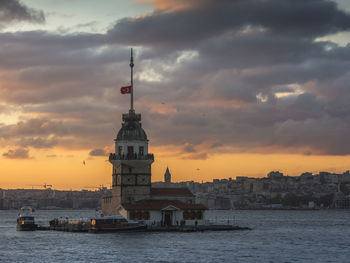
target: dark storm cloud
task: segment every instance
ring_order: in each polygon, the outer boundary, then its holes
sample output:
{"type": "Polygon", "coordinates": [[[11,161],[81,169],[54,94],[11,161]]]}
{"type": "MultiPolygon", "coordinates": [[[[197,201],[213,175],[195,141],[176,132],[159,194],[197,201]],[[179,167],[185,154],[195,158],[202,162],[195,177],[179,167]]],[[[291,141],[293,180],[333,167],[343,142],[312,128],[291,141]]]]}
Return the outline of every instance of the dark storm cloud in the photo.
{"type": "Polygon", "coordinates": [[[178,153],[181,158],[183,159],[202,160],[206,160],[208,157],[208,153],[204,151],[198,151],[193,144],[189,143],[185,143],[182,147],[180,153],[178,153]]]}
{"type": "Polygon", "coordinates": [[[22,121],[15,125],[4,125],[0,126],[0,142],[2,146],[17,145],[22,147],[45,148],[51,148],[57,145],[67,148],[73,148],[77,149],[82,148],[88,148],[95,147],[101,144],[108,143],[109,140],[107,140],[103,137],[96,136],[96,134],[102,134],[112,140],[113,138],[113,127],[111,123],[104,124],[100,122],[97,126],[94,121],[89,122],[88,117],[77,120],[66,120],[69,114],[64,116],[60,121],[43,119],[30,119],[26,121],[22,121]]]}
{"type": "Polygon", "coordinates": [[[61,123],[40,119],[31,119],[29,120],[20,122],[15,125],[4,125],[0,127],[0,142],[3,146],[14,145],[23,147],[44,148],[51,148],[59,143],[58,137],[68,132],[62,127],[61,123]]]}
{"type": "Polygon", "coordinates": [[[187,143],[183,146],[183,149],[182,147],[183,152],[188,153],[193,153],[197,152],[194,146],[194,145],[187,143]]]}
{"type": "Polygon", "coordinates": [[[56,137],[50,138],[52,137],[47,137],[41,136],[43,137],[28,137],[22,138],[16,143],[23,147],[31,147],[39,149],[50,148],[54,147],[55,146],[59,143],[58,139],[56,137]]]}
{"type": "Polygon", "coordinates": [[[53,101],[61,100],[74,97],[79,98],[85,95],[90,95],[101,96],[101,89],[112,86],[112,79],[108,79],[104,78],[106,75],[105,67],[101,67],[99,71],[92,67],[76,66],[68,66],[64,67],[33,68],[16,72],[12,74],[8,74],[5,78],[8,80],[6,84],[1,87],[3,99],[18,104],[26,103],[31,104],[43,103],[53,101]],[[18,80],[20,81],[21,85],[18,85],[18,80]]]}
{"type": "Polygon", "coordinates": [[[343,11],[338,9],[336,3],[325,0],[278,0],[280,1],[270,0],[263,1],[257,0],[223,0],[221,1],[211,0],[209,1],[201,1],[201,5],[195,5],[191,8],[182,9],[174,11],[157,11],[150,15],[138,18],[127,18],[120,20],[108,33],[111,40],[117,43],[152,46],[160,46],[169,45],[173,47],[180,46],[184,46],[191,47],[192,45],[220,35],[226,33],[250,28],[251,27],[259,27],[275,35],[281,35],[308,38],[313,38],[350,29],[350,15],[343,11]]]}
{"type": "Polygon", "coordinates": [[[91,156],[106,156],[106,154],[104,150],[102,149],[94,149],[90,151],[89,154],[91,156]]]}
{"type": "Polygon", "coordinates": [[[3,157],[9,159],[29,159],[33,158],[29,156],[29,150],[25,148],[17,148],[13,150],[11,150],[11,149],[4,153],[3,152],[3,157]]]}
{"type": "Polygon", "coordinates": [[[202,60],[206,61],[205,66],[212,70],[214,66],[220,64],[223,68],[239,67],[239,68],[264,66],[287,63],[290,64],[295,64],[303,62],[307,56],[308,59],[326,57],[328,53],[324,51],[328,44],[327,42],[314,42],[313,40],[296,38],[287,36],[280,36],[280,35],[272,37],[266,34],[258,32],[253,34],[241,34],[233,36],[225,36],[212,39],[199,45],[199,50],[202,60]]]}
{"type": "Polygon", "coordinates": [[[7,53],[5,48],[2,54],[3,58],[0,62],[0,67],[7,70],[2,77],[3,85],[0,86],[3,100],[18,104],[27,103],[42,103],[70,98],[79,98],[83,96],[92,96],[95,98],[105,95],[103,93],[113,89],[118,93],[117,84],[129,81],[125,76],[128,70],[127,66],[128,52],[123,48],[107,48],[100,52],[83,50],[75,52],[71,52],[68,45],[66,50],[60,51],[50,47],[49,55],[47,57],[44,49],[43,54],[32,54],[32,51],[24,51],[26,56],[18,54],[13,55],[7,53]],[[119,62],[124,61],[124,66],[119,62]],[[125,51],[123,55],[121,50],[125,51]]]}
{"type": "Polygon", "coordinates": [[[121,20],[106,34],[60,34],[41,31],[8,33],[0,34],[0,72],[1,112],[5,112],[8,105],[27,116],[16,124],[0,123],[0,144],[7,147],[32,148],[51,148],[56,146],[72,149],[86,149],[91,156],[104,154],[106,147],[111,146],[120,126],[120,114],[127,111],[129,106],[129,95],[120,95],[119,87],[129,83],[129,49],[122,44],[136,44],[135,71],[135,104],[137,112],[143,112],[142,121],[152,145],[176,145],[179,150],[179,158],[206,159],[213,152],[227,151],[227,147],[245,152],[268,152],[275,151],[326,154],[350,154],[350,142],[346,139],[350,129],[349,87],[350,77],[350,46],[341,47],[330,41],[317,42],[314,38],[349,29],[349,16],[332,2],[320,0],[290,1],[286,0],[276,1],[268,0],[224,1],[202,0],[180,4],[179,8],[158,10],[146,16],[121,20]]]}
{"type": "Polygon", "coordinates": [[[350,143],[345,139],[350,129],[350,124],[325,116],[318,119],[309,119],[302,121],[287,120],[284,122],[276,125],[274,140],[273,144],[280,146],[289,148],[298,147],[309,147],[315,150],[318,154],[341,155],[345,155],[349,154],[350,143]]]}
{"type": "Polygon", "coordinates": [[[67,130],[63,126],[61,122],[55,122],[45,119],[28,119],[30,120],[20,122],[14,125],[9,125],[1,127],[1,133],[4,138],[9,138],[13,136],[19,137],[24,136],[49,135],[54,132],[57,134],[63,134],[67,132],[67,130]]]}
{"type": "Polygon", "coordinates": [[[195,109],[191,106],[184,110],[185,114],[177,115],[162,121],[160,125],[164,128],[159,132],[160,127],[157,122],[152,122],[153,126],[151,135],[157,139],[155,143],[164,144],[170,141],[181,143],[186,145],[188,140],[193,144],[205,144],[213,141],[217,141],[221,142],[220,147],[225,146],[232,146],[237,148],[240,152],[245,151],[250,152],[265,148],[286,149],[288,151],[299,152],[303,150],[317,154],[327,154],[340,155],[349,154],[350,143],[346,138],[346,133],[349,132],[350,126],[345,118],[331,117],[328,115],[329,105],[321,101],[311,94],[302,94],[293,98],[288,98],[281,100],[273,104],[257,104],[247,109],[227,110],[220,108],[208,110],[205,120],[201,115],[197,114],[195,109]],[[201,119],[203,125],[200,126],[193,122],[194,119],[201,119]],[[182,119],[182,125],[178,125],[178,119],[182,119]],[[168,137],[162,137],[160,133],[168,134],[168,137]]]}
{"type": "Polygon", "coordinates": [[[20,1],[16,0],[1,0],[0,3],[0,29],[4,28],[5,27],[14,22],[19,22],[23,21],[25,22],[40,23],[44,23],[45,21],[45,17],[43,12],[42,11],[29,8],[21,3],[20,1]]]}
{"type": "Polygon", "coordinates": [[[109,63],[113,62],[123,57],[121,50],[127,50],[124,48],[107,48],[101,49],[105,43],[103,35],[95,34],[80,33],[67,35],[54,34],[43,31],[31,31],[29,32],[1,33],[0,37],[0,67],[7,69],[32,67],[41,66],[78,65],[109,63]]]}
{"type": "Polygon", "coordinates": [[[199,160],[206,160],[208,158],[208,154],[206,152],[203,152],[199,153],[193,153],[182,157],[182,159],[186,159],[199,160]]]}

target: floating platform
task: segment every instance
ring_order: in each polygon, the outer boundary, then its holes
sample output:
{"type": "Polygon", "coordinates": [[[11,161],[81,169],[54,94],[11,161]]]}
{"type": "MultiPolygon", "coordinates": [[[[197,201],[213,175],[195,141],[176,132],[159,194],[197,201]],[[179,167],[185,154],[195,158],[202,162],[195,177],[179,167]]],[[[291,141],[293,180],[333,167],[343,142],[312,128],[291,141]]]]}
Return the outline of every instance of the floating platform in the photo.
{"type": "Polygon", "coordinates": [[[92,228],[91,227],[90,221],[84,220],[78,220],[58,219],[54,219],[50,221],[50,225],[49,229],[52,230],[56,231],[75,232],[90,232],[88,231],[92,228]]]}
{"type": "MultiPolygon", "coordinates": [[[[252,230],[248,227],[243,227],[231,225],[199,225],[195,226],[149,226],[146,228],[141,230],[137,230],[137,232],[194,232],[215,231],[231,231],[248,230],[252,230]]],[[[38,226],[36,230],[42,231],[46,231],[50,230],[53,231],[76,232],[90,232],[95,233],[95,231],[91,231],[91,225],[89,221],[69,220],[58,220],[53,224],[49,226],[38,226]]],[[[100,231],[105,233],[109,231],[100,231]]],[[[129,232],[127,231],[119,231],[122,232],[129,232]]],[[[119,232],[117,231],[110,231],[113,232],[119,232]]]]}
{"type": "Polygon", "coordinates": [[[50,229],[50,227],[48,226],[37,226],[36,230],[43,231],[49,231],[50,229]]]}
{"type": "Polygon", "coordinates": [[[144,231],[151,232],[194,232],[213,231],[228,231],[247,230],[251,230],[251,229],[247,227],[243,227],[228,225],[199,225],[197,226],[179,226],[159,227],[149,227],[144,231]]]}

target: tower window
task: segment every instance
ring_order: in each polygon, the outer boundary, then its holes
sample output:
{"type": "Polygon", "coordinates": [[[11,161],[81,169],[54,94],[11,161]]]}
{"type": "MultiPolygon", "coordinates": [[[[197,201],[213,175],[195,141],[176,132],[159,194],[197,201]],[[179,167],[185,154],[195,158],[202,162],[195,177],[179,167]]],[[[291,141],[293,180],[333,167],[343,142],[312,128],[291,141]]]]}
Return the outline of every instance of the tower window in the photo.
{"type": "Polygon", "coordinates": [[[118,155],[122,155],[122,146],[119,146],[118,149],[118,155]]]}
{"type": "Polygon", "coordinates": [[[128,146],[128,156],[131,157],[133,156],[134,151],[134,147],[132,146],[128,146]]]}
{"type": "Polygon", "coordinates": [[[144,148],[145,147],[141,146],[139,148],[139,155],[143,156],[144,154],[144,148]]]}

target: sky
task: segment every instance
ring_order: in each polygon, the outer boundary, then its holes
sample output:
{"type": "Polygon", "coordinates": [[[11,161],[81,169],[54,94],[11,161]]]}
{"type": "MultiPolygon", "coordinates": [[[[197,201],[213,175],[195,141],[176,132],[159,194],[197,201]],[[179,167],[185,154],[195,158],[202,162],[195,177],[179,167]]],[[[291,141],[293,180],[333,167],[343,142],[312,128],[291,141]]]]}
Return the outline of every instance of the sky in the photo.
{"type": "Polygon", "coordinates": [[[129,54],[132,46],[135,51],[135,110],[142,114],[142,124],[149,138],[150,150],[155,156],[152,172],[152,181],[161,181],[168,165],[175,181],[211,181],[215,178],[234,178],[238,176],[262,177],[272,170],[295,176],[303,172],[329,171],[342,173],[349,169],[350,153],[350,44],[350,3],[344,0],[122,0],[1,0],[0,5],[0,188],[39,188],[46,183],[57,189],[92,189],[101,185],[110,186],[112,169],[106,157],[113,151],[114,140],[121,125],[121,115],[129,110],[129,95],[121,95],[119,89],[130,82],[129,54]]]}

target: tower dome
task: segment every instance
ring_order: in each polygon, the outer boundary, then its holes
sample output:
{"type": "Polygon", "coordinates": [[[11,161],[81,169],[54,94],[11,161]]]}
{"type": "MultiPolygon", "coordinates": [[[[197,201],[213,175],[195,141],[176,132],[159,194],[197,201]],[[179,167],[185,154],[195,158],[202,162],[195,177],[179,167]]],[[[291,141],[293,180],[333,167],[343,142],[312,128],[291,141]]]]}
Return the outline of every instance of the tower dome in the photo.
{"type": "Polygon", "coordinates": [[[135,112],[131,110],[130,109],[129,114],[123,114],[123,121],[122,126],[117,135],[116,140],[117,141],[135,141],[133,140],[142,141],[147,141],[147,136],[141,125],[140,121],[141,119],[141,114],[135,114],[135,112]]]}

